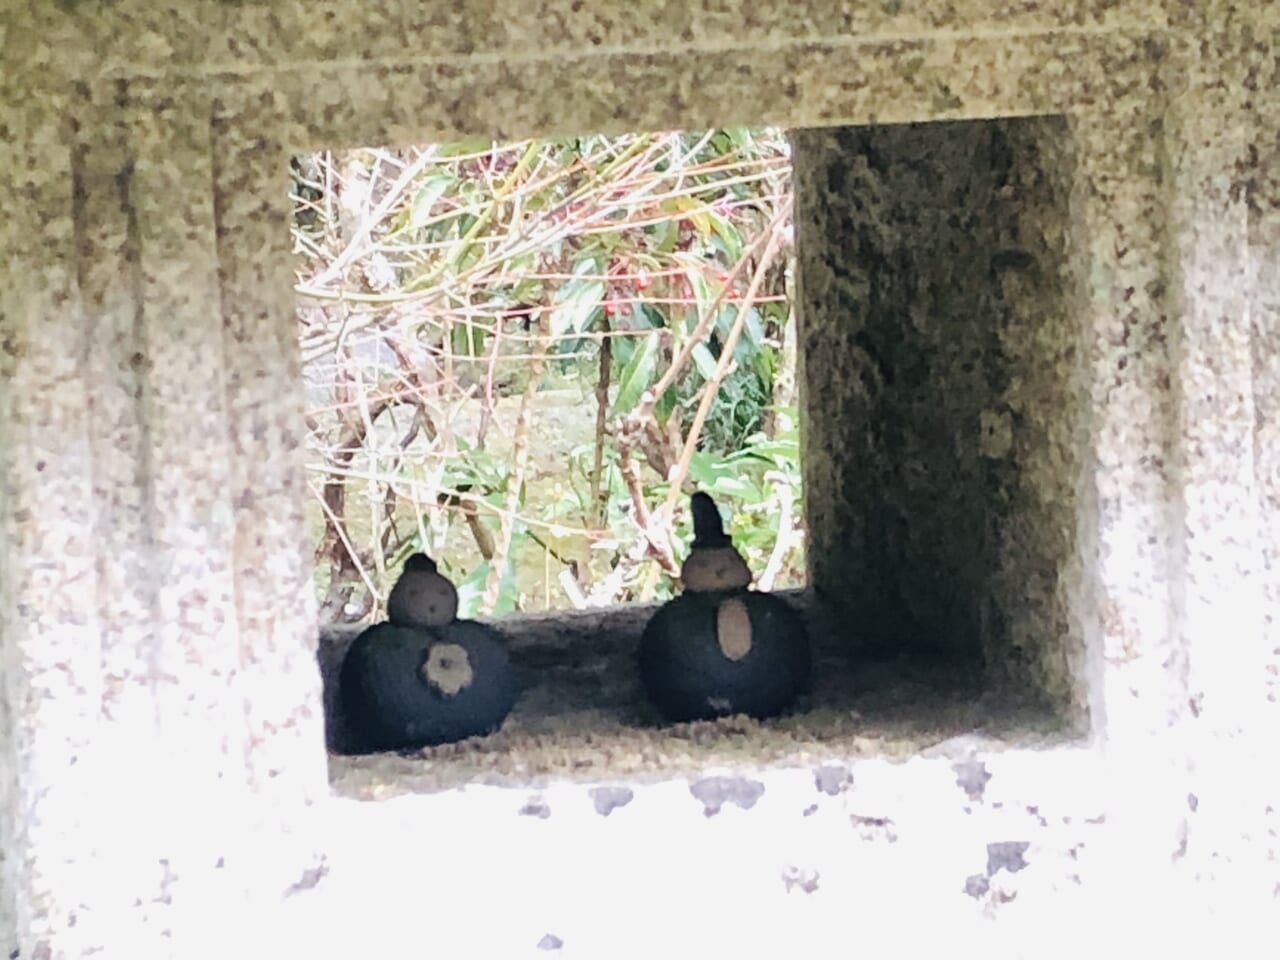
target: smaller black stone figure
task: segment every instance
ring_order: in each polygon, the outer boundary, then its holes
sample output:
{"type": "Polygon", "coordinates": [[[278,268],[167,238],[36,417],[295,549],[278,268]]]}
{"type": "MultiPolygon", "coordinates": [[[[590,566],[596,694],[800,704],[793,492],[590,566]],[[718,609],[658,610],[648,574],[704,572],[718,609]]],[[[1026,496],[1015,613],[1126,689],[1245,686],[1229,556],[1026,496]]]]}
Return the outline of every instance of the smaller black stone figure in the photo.
{"type": "Polygon", "coordinates": [[[491,733],[499,728],[516,701],[517,690],[506,646],[494,630],[475,621],[456,619],[458,600],[454,585],[438,571],[435,562],[423,552],[410,556],[387,601],[388,621],[368,628],[354,640],[343,662],[339,680],[343,713],[364,752],[412,750],[491,733]]]}
{"type": "Polygon", "coordinates": [[[763,719],[781,713],[810,688],[812,664],[809,642],[800,616],[780,597],[750,590],[752,577],[745,561],[724,532],[718,508],[710,496],[698,491],[692,498],[695,540],[681,571],[683,594],[665,604],[646,625],[639,646],[639,673],[647,695],[668,721],[681,722],[740,713],[763,719]]]}

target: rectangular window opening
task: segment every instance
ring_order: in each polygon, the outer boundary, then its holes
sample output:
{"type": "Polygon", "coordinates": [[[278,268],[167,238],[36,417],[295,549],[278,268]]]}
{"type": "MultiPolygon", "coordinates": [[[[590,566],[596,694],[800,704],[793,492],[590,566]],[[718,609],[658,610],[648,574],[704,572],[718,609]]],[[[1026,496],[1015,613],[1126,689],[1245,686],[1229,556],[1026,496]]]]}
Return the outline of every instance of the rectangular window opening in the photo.
{"type": "Polygon", "coordinates": [[[975,729],[1078,731],[1082,699],[1074,566],[1078,393],[1069,203],[1072,169],[1069,131],[1061,117],[796,131],[744,128],[314,152],[292,160],[299,342],[308,402],[308,468],[334,785],[357,795],[492,781],[637,775],[720,763],[774,763],[866,752],[904,754],[975,729]],[[711,492],[756,581],[803,611],[815,651],[814,690],[782,718],[664,724],[645,698],[636,674],[635,642],[657,605],[679,594],[678,570],[693,537],[688,494],[711,492]],[[405,755],[353,756],[335,679],[350,639],[385,616],[385,600],[408,554],[426,549],[459,589],[459,615],[494,623],[508,642],[521,695],[498,733],[405,755]]]}

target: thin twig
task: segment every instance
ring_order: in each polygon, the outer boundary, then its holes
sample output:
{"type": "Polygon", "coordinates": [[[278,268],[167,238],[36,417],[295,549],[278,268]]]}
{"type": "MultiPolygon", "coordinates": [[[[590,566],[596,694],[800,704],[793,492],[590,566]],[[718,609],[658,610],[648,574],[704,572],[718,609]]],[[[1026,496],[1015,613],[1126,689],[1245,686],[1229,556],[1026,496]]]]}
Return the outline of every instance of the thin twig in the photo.
{"type": "Polygon", "coordinates": [[[333,529],[342,542],[371,596],[375,597],[375,601],[380,603],[381,599],[374,583],[360,560],[358,552],[348,536],[345,526],[337,515],[333,512],[322,493],[311,481],[307,484],[320,503],[333,529]]]}
{"type": "MultiPolygon", "coordinates": [[[[688,470],[698,439],[711,407],[718,395],[718,387],[733,361],[734,351],[755,295],[761,284],[772,258],[781,247],[784,239],[783,229],[784,213],[780,211],[770,225],[764,248],[745,294],[740,301],[737,315],[728,336],[723,344],[715,370],[707,382],[692,423],[686,436],[679,460],[668,479],[669,487],[664,513],[668,519],[673,517],[676,502],[681,495],[683,482],[688,470]]],[[[641,599],[649,599],[649,595],[643,595],[641,599]]]]}
{"type": "Polygon", "coordinates": [[[374,227],[379,224],[401,199],[401,195],[427,165],[436,160],[435,149],[430,149],[422,152],[414,163],[405,168],[375,209],[362,219],[360,226],[340,253],[325,270],[307,283],[309,287],[321,288],[338,277],[353,263],[369,252],[371,234],[374,227]]]}
{"type": "MultiPolygon", "coordinates": [[[[594,435],[592,468],[589,486],[590,507],[587,524],[592,527],[600,526],[603,518],[606,498],[602,490],[603,456],[607,427],[608,401],[612,360],[612,342],[608,337],[600,340],[599,353],[598,380],[595,395],[597,409],[594,435]]],[[[602,321],[607,326],[607,318],[602,321]]]]}
{"type": "Polygon", "coordinates": [[[495,383],[496,369],[503,337],[503,329],[501,321],[494,324],[490,340],[491,344],[481,396],[481,411],[480,422],[477,432],[477,448],[484,450],[488,431],[492,424],[495,414],[495,383]]]}
{"type": "MultiPolygon", "coordinates": [[[[492,613],[496,607],[506,565],[510,554],[515,519],[520,506],[529,455],[529,412],[537,393],[540,378],[545,365],[545,360],[532,362],[529,378],[522,396],[513,431],[512,469],[507,478],[505,510],[499,517],[499,533],[482,595],[482,604],[485,612],[492,613]]],[[[539,321],[540,326],[545,329],[547,321],[543,316],[539,321]]]]}
{"type": "Polygon", "coordinates": [[[558,576],[558,582],[574,609],[581,610],[588,607],[588,598],[583,593],[580,587],[569,569],[563,569],[558,576]]]}
{"type": "MultiPolygon", "coordinates": [[[[319,302],[301,309],[324,319],[305,327],[301,345],[308,372],[346,395],[317,411],[317,425],[333,419],[361,434],[357,442],[334,445],[315,428],[308,445],[329,462],[307,468],[324,472],[327,522],[375,596],[369,577],[372,557],[357,557],[345,519],[327,498],[355,479],[413,503],[418,536],[426,543],[428,524],[441,542],[453,511],[438,501],[450,457],[457,458],[452,421],[475,396],[453,377],[450,326],[464,309],[477,331],[493,339],[485,379],[491,391],[501,365],[528,364],[532,389],[557,344],[571,338],[598,343],[597,420],[587,502],[588,528],[567,535],[593,541],[617,538],[607,529],[607,415],[612,336],[652,336],[650,330],[595,330],[551,338],[542,320],[535,336],[506,329],[511,289],[531,283],[541,303],[557,285],[591,278],[565,269],[566,262],[601,249],[600,234],[617,236],[625,248],[647,224],[697,218],[754,205],[734,218],[743,236],[758,230],[773,200],[754,191],[742,202],[725,191],[774,180],[770,194],[786,189],[786,160],[704,157],[711,133],[692,144],[676,132],[652,136],[584,139],[578,148],[541,144],[490,145],[470,157],[435,158],[441,171],[479,185],[478,196],[448,192],[428,218],[409,217],[411,189],[404,178],[425,156],[412,150],[366,153],[362,194],[363,204],[345,237],[329,236],[328,246],[308,234],[300,246],[318,274],[297,283],[300,295],[319,302]],[[366,356],[366,328],[384,329],[390,321],[400,342],[437,354],[418,364],[391,344],[402,375],[399,382],[353,383],[351,355],[333,357],[334,346],[366,356]],[[393,450],[379,450],[372,427],[376,412],[406,401],[417,407],[432,442],[421,461],[423,471],[386,467],[404,462],[407,432],[393,450]],[[420,287],[404,293],[343,290],[347,267],[374,252],[420,287]],[[465,167],[480,157],[486,178],[478,181],[465,167]]],[[[640,275],[601,268],[613,293],[602,304],[618,307],[642,303],[675,308],[697,305],[695,331],[668,367],[669,347],[662,350],[665,381],[649,397],[642,433],[616,438],[640,536],[633,539],[612,570],[583,597],[573,603],[615,602],[638,577],[651,585],[661,571],[679,575],[670,547],[672,502],[648,512],[635,443],[652,465],[673,464],[663,475],[678,490],[718,387],[731,365],[733,339],[741,335],[746,305],[764,302],[754,286],[742,304],[713,382],[703,385],[693,429],[683,438],[675,416],[661,434],[652,407],[691,366],[693,346],[705,341],[729,294],[763,244],[757,239],[736,259],[710,305],[687,297],[646,297],[625,287],[640,275]],[[655,445],[671,449],[658,458],[655,445]]],[[[497,516],[502,548],[493,550],[485,600],[495,601],[517,528],[566,528],[523,514],[522,486],[530,461],[530,420],[536,413],[527,388],[519,406],[513,461],[501,505],[484,501],[491,491],[458,492],[468,520],[492,535],[491,518],[497,516]]],[[[650,279],[684,275],[695,264],[704,271],[711,266],[677,254],[644,252],[623,260],[650,279]]],[[[331,208],[342,187],[333,180],[348,153],[325,158],[323,203],[331,208]]],[[[560,359],[583,355],[577,348],[560,359]]],[[[348,569],[338,579],[351,583],[348,569]]]]}
{"type": "Polygon", "coordinates": [[[652,516],[648,510],[641,484],[639,473],[629,448],[624,447],[620,453],[620,466],[624,480],[631,498],[635,522],[645,540],[648,552],[655,558],[662,569],[676,577],[679,573],[679,566],[674,559],[665,538],[658,535],[655,529],[652,516]]]}
{"type": "MultiPolygon", "coordinates": [[[[766,244],[773,246],[781,224],[787,215],[788,206],[783,205],[771,223],[768,231],[756,239],[731,268],[722,286],[700,317],[694,330],[685,341],[680,352],[657,382],[646,392],[635,408],[626,419],[637,427],[640,423],[653,416],[653,409],[659,399],[674,383],[690,360],[695,348],[704,341],[717,316],[728,291],[732,288],[735,280],[743,272],[751,254],[766,244]]],[[[745,318],[745,310],[751,305],[754,292],[759,286],[762,275],[758,269],[748,293],[741,301],[737,324],[741,324],[745,318]]],[[[762,257],[760,262],[767,262],[768,258],[762,257]]]]}
{"type": "Polygon", "coordinates": [[[767,592],[771,590],[796,539],[793,523],[794,493],[787,478],[778,471],[767,471],[764,477],[765,482],[772,481],[778,494],[779,507],[778,532],[772,551],[764,569],[757,581],[757,589],[767,592]]]}

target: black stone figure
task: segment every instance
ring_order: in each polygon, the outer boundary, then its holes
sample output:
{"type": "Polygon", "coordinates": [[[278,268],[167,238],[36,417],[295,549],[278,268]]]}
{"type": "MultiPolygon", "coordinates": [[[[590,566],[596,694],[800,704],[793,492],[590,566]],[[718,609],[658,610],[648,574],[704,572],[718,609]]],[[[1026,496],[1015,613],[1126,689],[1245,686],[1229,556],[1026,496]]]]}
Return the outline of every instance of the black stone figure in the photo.
{"type": "Polygon", "coordinates": [[[724,532],[718,508],[710,496],[698,491],[691,500],[695,537],[691,552],[681,568],[682,595],[663,605],[646,626],[639,645],[639,672],[648,697],[668,720],[678,722],[742,713],[758,718],[778,715],[810,688],[813,656],[801,617],[779,596],[750,590],[752,575],[745,561],[724,532]]]}
{"type": "Polygon", "coordinates": [[[500,727],[516,701],[517,690],[505,642],[494,630],[478,622],[456,619],[458,600],[454,585],[437,570],[436,563],[424,553],[411,554],[387,601],[388,621],[368,628],[354,640],[343,662],[339,679],[342,708],[359,745],[365,752],[410,750],[491,733],[500,727]]]}

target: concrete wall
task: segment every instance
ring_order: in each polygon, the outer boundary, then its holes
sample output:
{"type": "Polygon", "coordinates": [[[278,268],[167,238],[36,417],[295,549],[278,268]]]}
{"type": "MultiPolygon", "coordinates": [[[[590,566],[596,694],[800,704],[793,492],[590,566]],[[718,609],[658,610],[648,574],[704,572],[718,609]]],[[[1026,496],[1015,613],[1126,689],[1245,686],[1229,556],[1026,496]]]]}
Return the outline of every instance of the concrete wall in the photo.
{"type": "MultiPolygon", "coordinates": [[[[599,957],[673,948],[666,919],[699,923],[691,938],[725,951],[830,943],[855,925],[878,954],[924,941],[984,943],[1005,956],[1083,948],[1112,921],[1185,950],[1206,917],[1215,938],[1274,922],[1276,885],[1277,573],[1277,242],[1276,14],[1267,6],[1083,0],[1067,3],[612,3],[94,2],[10,3],[0,17],[0,468],[5,549],[0,561],[0,940],[24,957],[335,954],[382,939],[387,955],[493,956],[552,949],[599,957]],[[882,612],[909,607],[922,639],[1005,666],[1078,716],[1089,737],[1071,748],[973,730],[889,763],[879,727],[848,734],[844,775],[817,774],[803,747],[778,766],[719,752],[719,766],[648,781],[613,773],[590,785],[549,778],[361,804],[327,794],[303,505],[301,388],[293,342],[285,179],[290,152],[319,146],[766,122],[798,129],[810,478],[835,497],[806,506],[821,535],[871,552],[819,558],[819,586],[850,589],[878,637],[897,643],[882,612]],[[876,314],[856,294],[859,267],[819,246],[845,211],[849,236],[889,263],[880,280],[909,301],[876,314]],[[917,393],[878,387],[866,345],[900,363],[917,393]],[[918,240],[941,252],[971,235],[968,269],[921,256],[918,240]],[[869,125],[1015,118],[997,126],[876,130],[869,125]],[[901,447],[869,433],[869,410],[902,421],[901,447]],[[913,373],[920,363],[944,371],[960,402],[943,412],[939,384],[913,373]],[[950,470],[965,498],[911,472],[914,462],[950,470]],[[633,790],[634,801],[603,816],[591,790],[633,790]],[[847,456],[861,449],[886,485],[872,489],[847,456]],[[911,524],[872,538],[874,509],[911,524]],[[972,335],[962,347],[942,336],[942,317],[972,335]],[[912,570],[922,559],[946,574],[932,587],[912,570]],[[825,376],[812,344],[837,345],[825,376]],[[814,456],[812,436],[831,437],[833,457],[814,456]],[[962,188],[953,204],[922,184],[962,188]],[[890,590],[858,592],[868,571],[890,590]]],[[[397,789],[386,777],[355,792],[373,798],[397,789]]]]}

